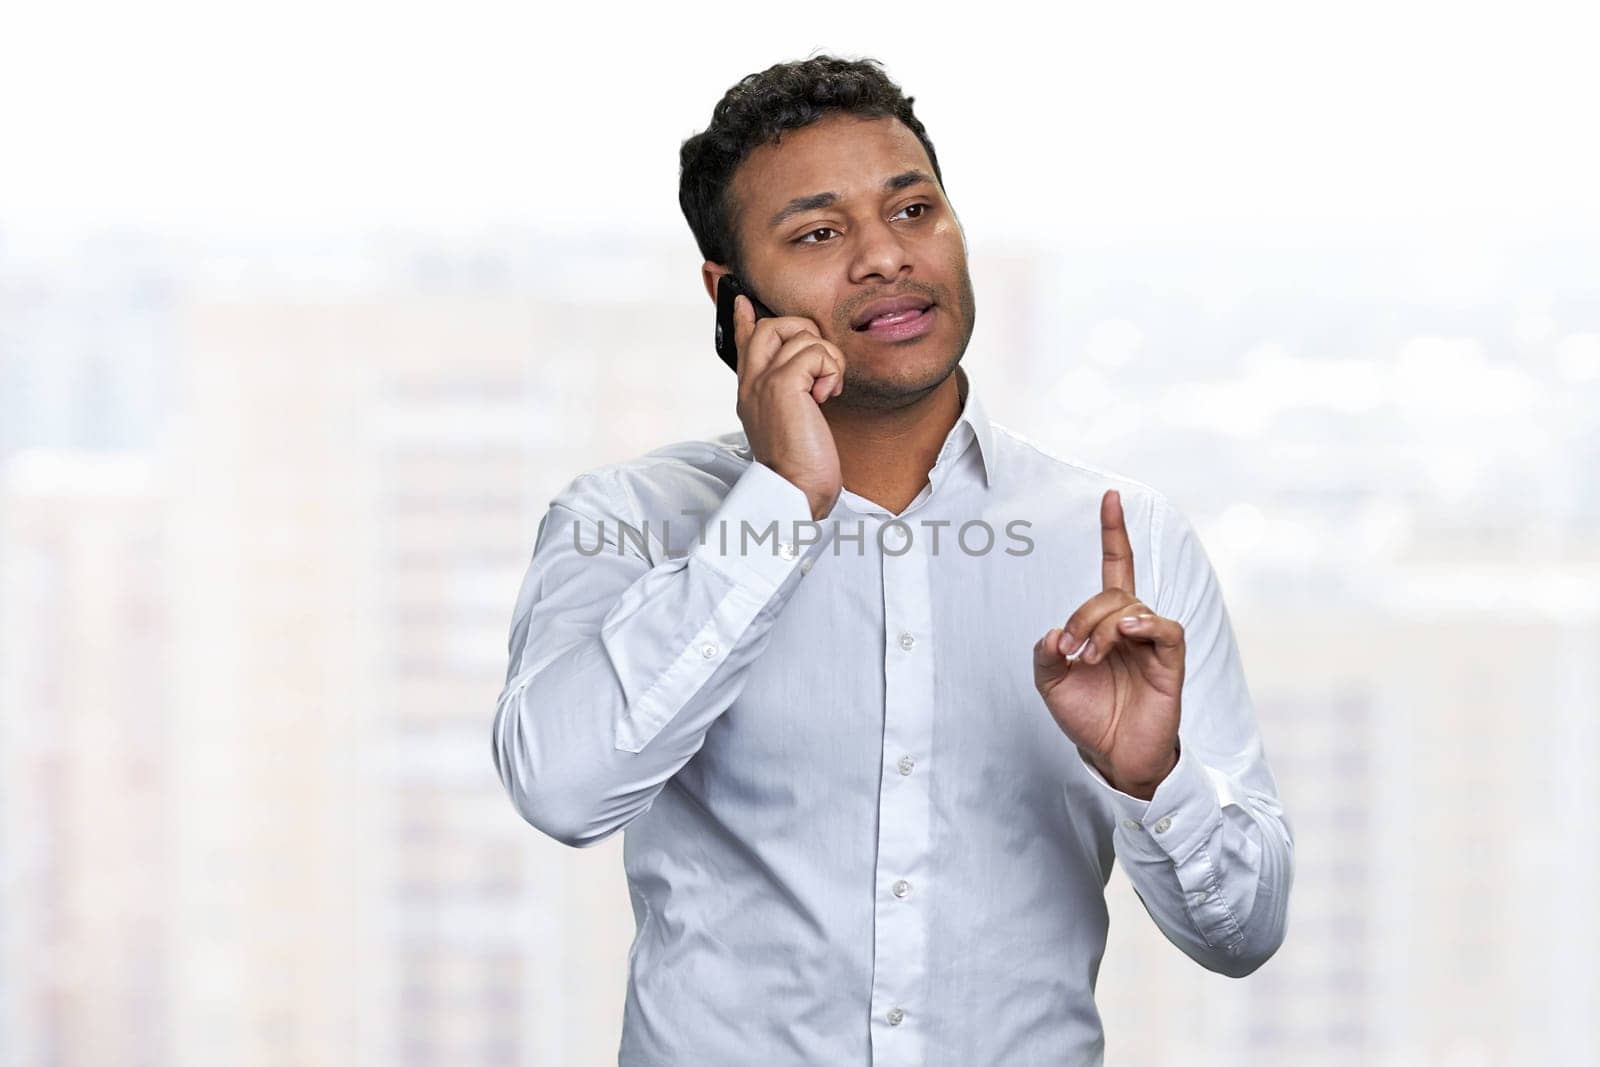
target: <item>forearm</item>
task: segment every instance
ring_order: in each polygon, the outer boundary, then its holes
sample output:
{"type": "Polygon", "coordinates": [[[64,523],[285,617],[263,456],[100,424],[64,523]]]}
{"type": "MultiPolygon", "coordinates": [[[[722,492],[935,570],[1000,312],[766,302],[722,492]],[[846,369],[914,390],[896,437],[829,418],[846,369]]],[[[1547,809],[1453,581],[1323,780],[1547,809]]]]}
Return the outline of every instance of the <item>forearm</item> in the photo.
{"type": "MultiPolygon", "coordinates": [[[[662,787],[701,747],[706,731],[737,697],[749,665],[766,649],[773,623],[801,576],[801,564],[821,551],[822,542],[790,555],[774,554],[770,543],[744,553],[724,552],[716,536],[684,555],[647,568],[645,562],[564,561],[554,574],[529,577],[540,592],[512,632],[513,663],[521,665],[501,692],[493,724],[493,752],[497,771],[517,810],[528,822],[558,840],[580,847],[596,844],[647,810],[662,787]]],[[[714,519],[738,524],[748,518],[758,529],[777,518],[810,517],[802,493],[763,468],[737,482],[714,519]]]]}
{"type": "Polygon", "coordinates": [[[1086,769],[1110,792],[1119,819],[1114,833],[1116,852],[1143,903],[1165,936],[1206,969],[1237,978],[1251,973],[1275,953],[1285,936],[1288,897],[1293,875],[1292,833],[1276,796],[1246,791],[1235,778],[1204,764],[1194,750],[1180,745],[1177,763],[1147,801],[1115,789],[1085,759],[1086,769]]]}

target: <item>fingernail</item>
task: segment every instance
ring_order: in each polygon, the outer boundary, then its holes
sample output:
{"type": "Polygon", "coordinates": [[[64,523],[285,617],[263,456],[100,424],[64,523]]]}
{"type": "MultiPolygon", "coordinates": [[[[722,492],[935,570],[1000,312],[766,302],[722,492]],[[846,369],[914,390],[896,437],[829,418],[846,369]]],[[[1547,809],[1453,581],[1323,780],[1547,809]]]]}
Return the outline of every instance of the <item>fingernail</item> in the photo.
{"type": "Polygon", "coordinates": [[[1122,618],[1119,622],[1119,626],[1126,630],[1133,630],[1138,629],[1144,626],[1146,621],[1141,618],[1131,616],[1122,618]]]}
{"type": "Polygon", "coordinates": [[[1082,658],[1085,660],[1092,663],[1096,654],[1096,647],[1094,643],[1091,639],[1086,646],[1082,658]]]}
{"type": "Polygon", "coordinates": [[[1069,654],[1076,649],[1077,642],[1075,638],[1068,632],[1064,630],[1060,639],[1060,646],[1063,650],[1063,654],[1069,654]]]}

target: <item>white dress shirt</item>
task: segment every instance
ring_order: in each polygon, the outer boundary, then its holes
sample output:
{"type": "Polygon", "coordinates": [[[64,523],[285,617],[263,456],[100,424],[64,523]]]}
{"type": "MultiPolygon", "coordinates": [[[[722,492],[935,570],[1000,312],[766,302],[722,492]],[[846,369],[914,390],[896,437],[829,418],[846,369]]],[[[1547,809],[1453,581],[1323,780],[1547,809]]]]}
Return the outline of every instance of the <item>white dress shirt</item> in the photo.
{"type": "Polygon", "coordinates": [[[549,505],[514,610],[507,680],[493,721],[493,759],[516,810],[539,831],[586,848],[625,828],[624,863],[635,919],[619,1058],[621,1065],[1100,1065],[1105,1042],[1093,992],[1108,933],[1104,889],[1118,857],[1152,918],[1177,947],[1209,970],[1243,977],[1282,943],[1292,872],[1292,833],[1265,758],[1222,590],[1191,523],[1152,487],[1045,451],[987,418],[962,369],[963,407],[920,493],[898,516],[847,489],[815,525],[802,490],[751,457],[744,433],[681,443],[577,476],[549,505]],[[1106,488],[1119,489],[1135,558],[1136,596],[1185,628],[1187,650],[1178,763],[1148,802],[1117,791],[1086,762],[1049,713],[1033,683],[1032,646],[1101,588],[1100,500],[1106,488]]]}

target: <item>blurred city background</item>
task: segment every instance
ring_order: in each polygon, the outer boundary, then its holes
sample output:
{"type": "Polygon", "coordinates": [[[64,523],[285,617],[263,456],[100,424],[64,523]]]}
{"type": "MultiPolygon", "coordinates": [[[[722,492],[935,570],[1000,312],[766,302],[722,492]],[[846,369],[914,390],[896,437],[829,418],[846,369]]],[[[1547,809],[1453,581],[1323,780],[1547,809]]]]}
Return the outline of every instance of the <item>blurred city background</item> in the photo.
{"type": "Polygon", "coordinates": [[[993,419],[1045,448],[1152,483],[1193,518],[1223,583],[1267,751],[1298,839],[1287,944],[1247,980],[1206,973],[1164,940],[1118,870],[1099,994],[1110,1065],[1511,1065],[1600,1063],[1600,221],[1590,26],[1568,9],[1527,8],[1515,21],[1417,6],[1291,17],[1269,7],[1072,14],[1013,39],[1021,14],[969,37],[956,10],[851,15],[850,31],[798,33],[791,15],[704,28],[653,11],[539,15],[474,4],[448,21],[374,7],[240,12],[183,6],[10,13],[0,34],[0,595],[0,1062],[12,1066],[614,1064],[633,923],[616,836],[589,850],[564,848],[520,821],[494,775],[489,740],[516,593],[547,501],[578,472],[674,441],[736,430],[731,376],[714,356],[699,257],[676,205],[676,149],[741,75],[818,50],[877,57],[917,101],[968,235],[979,322],[964,362],[993,419]]]}

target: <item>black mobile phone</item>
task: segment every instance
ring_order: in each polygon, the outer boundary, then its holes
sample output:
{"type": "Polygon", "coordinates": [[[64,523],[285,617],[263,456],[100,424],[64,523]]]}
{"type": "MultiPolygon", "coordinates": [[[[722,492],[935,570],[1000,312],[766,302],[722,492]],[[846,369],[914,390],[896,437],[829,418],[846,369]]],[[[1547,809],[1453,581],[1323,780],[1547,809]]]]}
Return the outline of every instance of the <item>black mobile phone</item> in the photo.
{"type": "Polygon", "coordinates": [[[729,368],[737,371],[737,356],[734,320],[735,297],[742,294],[750,298],[756,319],[777,316],[753,294],[736,275],[729,273],[720,277],[717,288],[717,307],[715,341],[715,348],[718,355],[729,368]]]}

